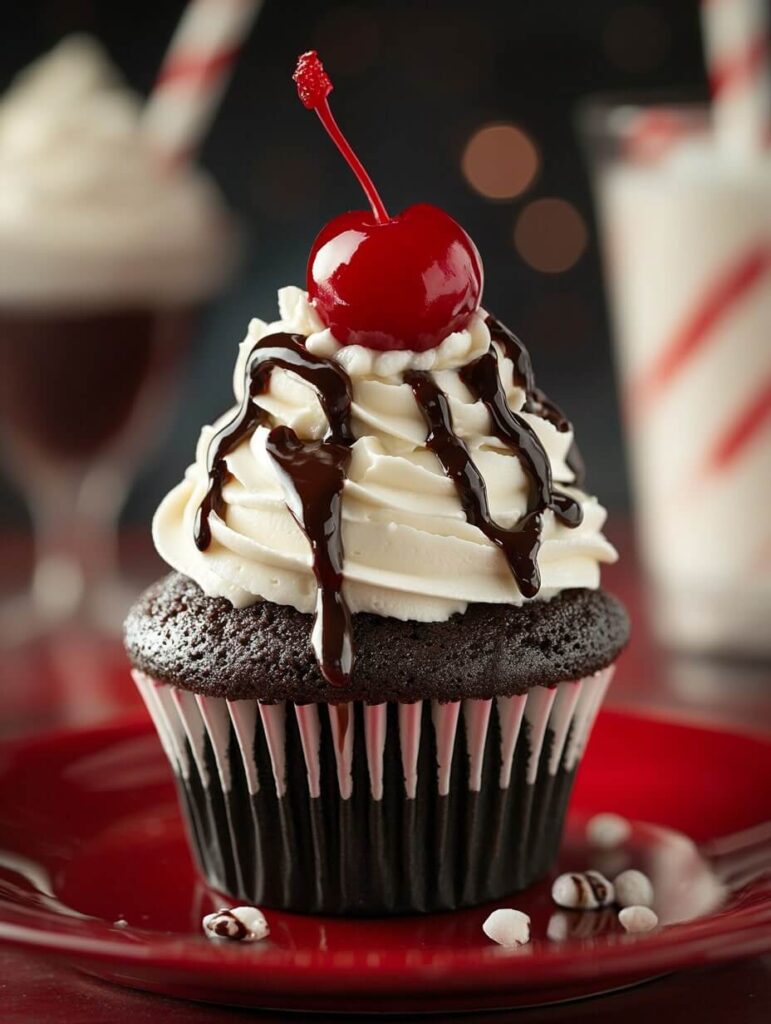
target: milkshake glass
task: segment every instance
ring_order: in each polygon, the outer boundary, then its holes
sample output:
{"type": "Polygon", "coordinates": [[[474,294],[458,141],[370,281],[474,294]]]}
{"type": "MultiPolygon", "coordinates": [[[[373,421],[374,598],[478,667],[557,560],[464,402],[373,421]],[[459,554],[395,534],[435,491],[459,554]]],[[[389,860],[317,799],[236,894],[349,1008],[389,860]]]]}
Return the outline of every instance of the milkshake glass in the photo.
{"type": "Polygon", "coordinates": [[[596,105],[586,110],[583,125],[592,159],[635,496],[635,510],[642,557],[651,585],[651,609],[658,632],[670,645],[688,651],[757,657],[771,656],[771,248],[771,154],[740,158],[717,148],[705,108],[596,105]]]}
{"type": "Polygon", "coordinates": [[[203,173],[191,167],[164,168],[141,130],[142,102],[127,89],[95,40],[79,36],[68,38],[16,78],[0,103],[0,418],[4,459],[29,501],[38,546],[32,594],[36,618],[68,616],[88,609],[103,615],[109,610],[99,586],[110,574],[114,523],[123,502],[131,470],[159,424],[158,413],[168,406],[180,357],[190,340],[199,308],[226,282],[235,260],[235,231],[219,193],[203,173]]]}

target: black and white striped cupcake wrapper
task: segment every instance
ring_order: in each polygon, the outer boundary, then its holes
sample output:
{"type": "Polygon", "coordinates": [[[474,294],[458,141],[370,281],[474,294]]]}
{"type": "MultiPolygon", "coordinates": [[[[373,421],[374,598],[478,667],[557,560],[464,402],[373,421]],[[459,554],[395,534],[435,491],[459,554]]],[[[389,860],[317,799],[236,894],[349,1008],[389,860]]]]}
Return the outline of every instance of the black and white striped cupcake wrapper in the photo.
{"type": "Polygon", "coordinates": [[[338,914],[385,914],[453,909],[499,898],[522,888],[547,871],[556,854],[573,778],[613,671],[612,666],[592,676],[508,698],[438,703],[266,704],[200,696],[134,671],[134,678],[151,715],[174,772],[197,860],[210,884],[220,892],[264,906],[304,912],[338,914]]]}

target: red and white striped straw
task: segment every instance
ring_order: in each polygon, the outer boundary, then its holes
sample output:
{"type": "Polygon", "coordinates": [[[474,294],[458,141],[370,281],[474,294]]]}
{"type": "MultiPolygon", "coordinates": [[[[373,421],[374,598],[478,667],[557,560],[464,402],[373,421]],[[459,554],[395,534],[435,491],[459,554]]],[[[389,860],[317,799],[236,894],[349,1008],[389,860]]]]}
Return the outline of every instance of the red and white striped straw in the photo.
{"type": "Polygon", "coordinates": [[[161,67],[155,86],[144,111],[143,128],[165,163],[174,165],[191,158],[209,127],[231,75],[238,54],[263,4],[263,0],[190,0],[182,16],[161,67]]]}
{"type": "Polygon", "coordinates": [[[731,155],[747,157],[757,153],[771,144],[771,65],[769,61],[769,0],[702,0],[702,18],[705,52],[713,100],[713,121],[718,145],[731,155]]]}

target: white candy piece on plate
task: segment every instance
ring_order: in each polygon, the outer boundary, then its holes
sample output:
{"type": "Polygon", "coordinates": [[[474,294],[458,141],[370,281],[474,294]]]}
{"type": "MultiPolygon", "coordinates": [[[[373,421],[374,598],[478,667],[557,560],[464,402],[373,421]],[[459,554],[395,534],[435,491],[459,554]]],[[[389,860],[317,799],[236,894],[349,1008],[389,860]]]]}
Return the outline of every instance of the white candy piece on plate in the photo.
{"type": "Polygon", "coordinates": [[[516,909],[501,908],[492,912],[485,921],[482,927],[485,934],[493,941],[504,947],[510,948],[528,943],[530,939],[530,916],[516,909]]]}
{"type": "Polygon", "coordinates": [[[645,906],[631,906],[621,909],[618,915],[619,921],[624,929],[629,933],[643,933],[648,932],[656,928],[658,924],[658,918],[654,911],[645,906]]]}
{"type": "Polygon", "coordinates": [[[244,906],[232,908],[223,908],[204,917],[202,923],[203,929],[206,936],[212,939],[223,939],[249,942],[258,941],[265,938],[269,933],[269,929],[266,919],[260,910],[255,907],[244,906]]]}
{"type": "Polygon", "coordinates": [[[615,901],[619,907],[624,908],[635,906],[651,907],[654,897],[654,893],[652,884],[648,877],[641,871],[633,869],[627,869],[620,874],[614,879],[615,901]]]}
{"type": "Polygon", "coordinates": [[[614,885],[598,871],[588,870],[589,871],[568,873],[558,876],[552,887],[552,898],[557,905],[569,909],[580,909],[589,910],[608,906],[614,902],[614,885]]]}
{"type": "Polygon", "coordinates": [[[598,849],[608,850],[616,848],[628,840],[632,831],[630,822],[621,816],[614,813],[600,813],[591,818],[586,824],[586,836],[591,845],[598,849]]]}

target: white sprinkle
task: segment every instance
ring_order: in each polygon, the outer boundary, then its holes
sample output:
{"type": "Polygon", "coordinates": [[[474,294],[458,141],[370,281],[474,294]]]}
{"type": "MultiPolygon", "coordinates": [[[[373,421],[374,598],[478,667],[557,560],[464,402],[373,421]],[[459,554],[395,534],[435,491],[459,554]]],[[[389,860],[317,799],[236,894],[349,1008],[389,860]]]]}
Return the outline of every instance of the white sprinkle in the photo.
{"type": "Polygon", "coordinates": [[[504,908],[493,911],[485,921],[482,927],[485,934],[493,941],[504,947],[510,948],[528,943],[530,938],[530,916],[518,910],[504,908]]]}
{"type": "Polygon", "coordinates": [[[226,939],[250,942],[264,939],[269,933],[269,929],[266,919],[260,910],[255,907],[245,907],[223,908],[216,912],[206,915],[203,919],[202,924],[205,935],[212,939],[226,939]]]}
{"type": "Polygon", "coordinates": [[[613,884],[599,872],[594,870],[589,870],[584,872],[567,873],[559,876],[554,882],[552,888],[552,898],[557,905],[569,909],[594,909],[607,906],[614,902],[614,889],[613,884]]]}
{"type": "Polygon", "coordinates": [[[601,813],[591,818],[586,824],[586,837],[593,846],[599,849],[613,849],[623,844],[629,839],[632,829],[628,820],[614,813],[601,813]]]}
{"type": "Polygon", "coordinates": [[[121,917],[113,922],[113,926],[117,928],[128,928],[128,922],[125,918],[121,917]]]}
{"type": "Polygon", "coordinates": [[[640,933],[649,932],[658,926],[658,918],[654,911],[645,906],[631,906],[621,909],[618,915],[619,921],[624,929],[630,933],[640,933]]]}
{"type": "Polygon", "coordinates": [[[617,876],[614,881],[615,897],[617,905],[622,908],[637,906],[648,907],[652,905],[654,896],[653,887],[648,877],[640,870],[628,869],[617,876]]]}

